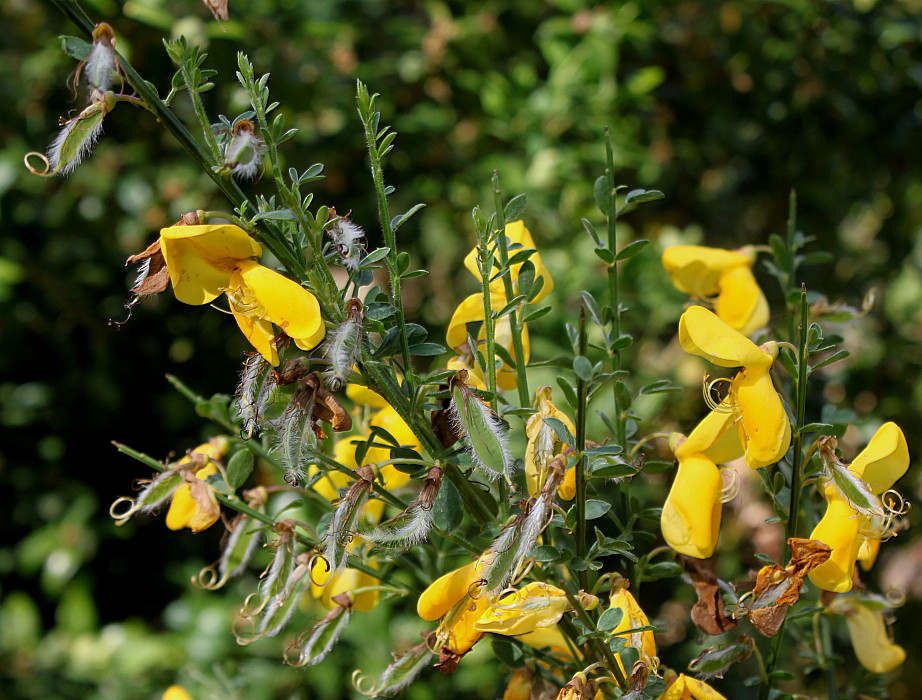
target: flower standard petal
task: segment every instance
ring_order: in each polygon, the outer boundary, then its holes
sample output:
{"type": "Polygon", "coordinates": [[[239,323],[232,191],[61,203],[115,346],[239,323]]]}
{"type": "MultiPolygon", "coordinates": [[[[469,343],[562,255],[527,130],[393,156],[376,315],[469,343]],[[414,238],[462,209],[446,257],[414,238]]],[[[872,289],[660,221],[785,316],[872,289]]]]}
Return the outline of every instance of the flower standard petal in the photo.
{"type": "MultiPolygon", "coordinates": [[[[209,527],[216,522],[219,516],[219,511],[215,501],[212,508],[203,508],[199,499],[195,498],[191,489],[199,484],[183,483],[174,493],[171,504],[166,516],[166,526],[174,531],[189,527],[195,534],[209,527]]],[[[205,466],[195,472],[194,479],[202,482],[210,476],[218,473],[217,466],[209,460],[205,466]]],[[[213,497],[213,493],[208,486],[202,485],[209,494],[213,497]]]]}
{"type": "Polygon", "coordinates": [[[720,367],[770,368],[773,363],[773,356],[760,348],[747,338],[732,328],[714,314],[701,306],[692,306],[685,311],[680,319],[679,328],[679,338],[682,348],[687,352],[701,357],[720,367]]]}
{"type": "Polygon", "coordinates": [[[176,298],[183,303],[198,305],[209,303],[222,293],[228,285],[229,278],[238,261],[259,256],[262,250],[258,243],[239,227],[225,223],[225,225],[172,226],[160,230],[161,250],[168,269],[176,298]]]}
{"type": "Polygon", "coordinates": [[[731,387],[732,400],[737,414],[741,440],[745,448],[745,460],[750,467],[755,469],[776,463],[783,457],[791,442],[791,426],[780,397],[774,387],[768,367],[761,367],[754,369],[744,369],[732,380],[731,387]]]}
{"type": "Polygon", "coordinates": [[[661,516],[661,529],[667,544],[679,553],[696,558],[705,559],[713,555],[719,535],[722,507],[720,497],[723,486],[723,480],[715,464],[701,453],[680,459],[675,479],[664,504],[661,516]]]}
{"type": "Polygon", "coordinates": [[[455,605],[470,594],[471,587],[481,580],[492,561],[495,555],[489,551],[476,560],[444,575],[437,579],[420,595],[417,605],[417,610],[419,617],[426,621],[434,621],[445,615],[455,605]]]}
{"type": "Polygon", "coordinates": [[[676,245],[668,247],[663,251],[662,262],[676,288],[689,295],[710,297],[718,294],[720,290],[719,283],[722,273],[731,268],[748,268],[752,263],[751,257],[741,252],[703,246],[687,245],[676,245]]]}
{"type": "Polygon", "coordinates": [[[766,326],[769,320],[770,312],[768,303],[749,266],[745,265],[729,268],[721,274],[719,283],[720,291],[715,303],[716,315],[744,336],[749,336],[757,330],[766,326]]]}
{"type": "Polygon", "coordinates": [[[250,260],[239,261],[237,268],[243,281],[248,287],[253,297],[264,310],[267,319],[279,327],[291,338],[313,347],[322,340],[325,331],[319,303],[314,295],[299,284],[278,273],[250,260]]]}
{"type": "Polygon", "coordinates": [[[909,467],[910,460],[906,439],[900,428],[894,422],[887,422],[877,430],[869,443],[855,458],[849,467],[850,471],[866,481],[875,495],[880,495],[893,486],[895,482],[905,474],[909,467]]]}
{"type": "MultiPolygon", "coordinates": [[[[529,261],[535,266],[535,279],[543,277],[543,285],[540,291],[530,303],[537,303],[549,294],[554,288],[554,283],[537,250],[530,232],[525,226],[523,220],[507,223],[504,232],[509,241],[510,247],[509,252],[511,257],[520,249],[533,249],[537,251],[530,256],[529,261]]],[[[467,254],[464,260],[465,268],[479,281],[481,277],[478,265],[478,252],[476,247],[467,254]]],[[[491,282],[491,293],[504,293],[504,284],[500,278],[491,282]]],[[[517,279],[521,266],[525,263],[517,263],[510,266],[510,274],[514,284],[517,279]]]]}

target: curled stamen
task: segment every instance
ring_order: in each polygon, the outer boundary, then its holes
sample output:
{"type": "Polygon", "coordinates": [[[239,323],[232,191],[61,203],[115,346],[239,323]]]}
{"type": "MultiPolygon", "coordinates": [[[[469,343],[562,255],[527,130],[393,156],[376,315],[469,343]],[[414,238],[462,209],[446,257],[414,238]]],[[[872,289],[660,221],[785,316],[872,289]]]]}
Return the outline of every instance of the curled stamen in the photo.
{"type": "Polygon", "coordinates": [[[359,694],[370,697],[376,694],[374,681],[368,676],[359,670],[357,669],[353,672],[351,680],[353,687],[359,694]]]}
{"type": "Polygon", "coordinates": [[[472,600],[477,600],[482,594],[487,583],[486,579],[479,579],[468,585],[467,594],[472,600]]]}
{"type": "Polygon", "coordinates": [[[43,177],[51,177],[54,173],[51,172],[52,168],[49,159],[45,154],[38,152],[29,152],[23,158],[24,164],[31,174],[43,177]],[[30,158],[36,158],[40,160],[44,166],[43,170],[39,170],[30,163],[30,158]]]}
{"type": "Polygon", "coordinates": [[[893,517],[898,517],[908,515],[912,507],[911,503],[904,498],[899,492],[894,489],[890,489],[883,493],[881,500],[882,504],[887,515],[893,517]]]}
{"type": "Polygon", "coordinates": [[[884,597],[891,606],[895,608],[904,605],[906,601],[906,592],[901,586],[890,586],[884,593],[884,597]]]}
{"type": "Polygon", "coordinates": [[[705,375],[703,381],[703,394],[705,402],[710,410],[719,413],[733,413],[733,407],[730,390],[732,384],[731,380],[725,377],[721,377],[711,380],[709,375],[705,375]],[[719,395],[715,397],[714,393],[721,384],[727,384],[728,386],[726,395],[720,399],[719,395]]]}
{"type": "Polygon", "coordinates": [[[733,500],[739,495],[741,488],[741,478],[739,473],[735,468],[725,465],[719,468],[721,476],[724,481],[724,485],[720,493],[720,503],[726,503],[733,500]]]}
{"type": "Polygon", "coordinates": [[[535,563],[534,558],[528,558],[521,563],[518,570],[514,573],[511,581],[511,585],[516,585],[526,578],[535,563]]]}
{"type": "Polygon", "coordinates": [[[135,499],[128,497],[119,497],[111,505],[109,511],[109,515],[116,521],[116,525],[123,525],[137,509],[137,507],[135,499]],[[117,510],[118,506],[123,503],[129,503],[130,505],[127,510],[121,512],[117,510]]]}
{"type": "Polygon", "coordinates": [[[209,565],[205,567],[197,574],[192,576],[190,582],[194,587],[206,590],[215,590],[221,587],[222,582],[214,566],[209,565]]]}

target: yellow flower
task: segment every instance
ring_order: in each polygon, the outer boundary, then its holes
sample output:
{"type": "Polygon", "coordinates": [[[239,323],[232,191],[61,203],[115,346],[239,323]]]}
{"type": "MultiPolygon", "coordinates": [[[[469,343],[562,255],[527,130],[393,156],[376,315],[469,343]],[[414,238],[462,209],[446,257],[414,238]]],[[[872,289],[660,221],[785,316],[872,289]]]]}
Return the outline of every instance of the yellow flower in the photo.
{"type": "Polygon", "coordinates": [[[537,628],[532,632],[520,635],[516,637],[517,640],[530,646],[536,649],[544,649],[549,653],[563,659],[572,659],[572,652],[567,642],[566,638],[557,625],[545,628],[537,628]]]}
{"type": "Polygon", "coordinates": [[[261,247],[244,231],[233,224],[218,225],[173,226],[162,229],[160,239],[162,252],[177,299],[187,304],[198,305],[209,303],[222,293],[227,294],[234,317],[244,335],[266,360],[275,366],[279,363],[273,324],[278,325],[301,349],[310,350],[324,338],[325,330],[317,299],[301,285],[255,262],[252,258],[261,254],[261,247]]]}
{"type": "Polygon", "coordinates": [[[327,569],[327,563],[320,557],[316,557],[312,563],[311,578],[311,590],[312,596],[328,609],[332,609],[338,605],[333,598],[344,593],[348,593],[353,611],[366,612],[374,608],[379,600],[379,590],[363,591],[357,594],[352,592],[360,589],[379,585],[377,579],[366,572],[351,568],[346,568],[336,573],[331,574],[327,569]]]}
{"type": "Polygon", "coordinates": [[[160,700],[193,700],[192,696],[181,686],[178,685],[174,685],[167,688],[160,700]]]}
{"type": "MultiPolygon", "coordinates": [[[[467,345],[468,335],[467,323],[484,322],[483,294],[472,294],[462,301],[455,311],[449,323],[446,338],[447,344],[463,355],[472,355],[467,345]]],[[[510,316],[507,314],[497,320],[494,329],[494,337],[496,344],[506,349],[514,357],[514,351],[510,316]]],[[[503,361],[497,370],[497,384],[501,389],[510,390],[516,387],[516,379],[515,370],[503,361]]],[[[491,310],[497,311],[507,304],[504,292],[491,292],[491,310]]],[[[522,326],[522,339],[523,359],[527,363],[530,356],[530,345],[527,327],[522,326]]],[[[476,339],[480,343],[486,338],[482,324],[476,339]]],[[[472,360],[470,369],[474,369],[474,364],[472,360]]],[[[475,374],[480,375],[480,372],[475,370],[475,374]]]]}
{"type": "MultiPolygon", "coordinates": [[[[511,591],[492,602],[474,625],[477,630],[512,636],[529,633],[537,629],[555,626],[565,612],[572,609],[564,591],[550,584],[532,581],[517,591],[511,591]]],[[[599,604],[595,597],[582,594],[586,601],[585,608],[590,610],[599,604]]]]}
{"type": "Polygon", "coordinates": [[[769,322],[769,308],[766,300],[752,273],[755,253],[751,246],[735,251],[699,246],[678,245],[667,248],[663,253],[663,264],[674,284],[679,290],[690,295],[708,298],[717,296],[714,303],[717,316],[743,335],[748,336],[769,322]]]}
{"type": "MultiPolygon", "coordinates": [[[[633,596],[626,588],[624,579],[619,582],[614,582],[610,595],[610,608],[622,610],[623,614],[620,622],[611,633],[612,636],[623,636],[624,632],[650,625],[649,620],[633,596]]],[[[640,660],[651,669],[655,669],[658,665],[657,652],[654,636],[652,630],[631,633],[627,645],[636,648],[640,653],[640,660]]],[[[618,662],[624,674],[625,670],[619,657],[618,662]]]]}
{"type": "MultiPolygon", "coordinates": [[[[547,465],[567,447],[559,439],[553,430],[543,419],[552,418],[560,420],[574,436],[577,431],[568,416],[555,406],[551,400],[552,391],[549,386],[538,387],[535,393],[534,406],[539,412],[529,417],[526,426],[527,445],[524,459],[526,481],[529,495],[533,495],[541,489],[547,477],[547,465]]],[[[575,497],[575,482],[576,474],[575,466],[567,470],[563,481],[557,488],[558,497],[569,502],[575,497]]]]}
{"type": "Polygon", "coordinates": [[[474,561],[442,576],[432,583],[420,596],[417,603],[418,616],[427,621],[442,620],[437,632],[438,637],[449,651],[457,655],[463,655],[485,634],[476,628],[475,624],[490,605],[484,586],[484,575],[495,557],[491,551],[474,561]]]}
{"type": "MultiPolygon", "coordinates": [[[[879,546],[880,524],[856,511],[830,480],[821,490],[827,503],[827,510],[809,537],[832,547],[830,559],[809,572],[810,581],[824,590],[842,593],[852,589],[854,566],[865,542],[877,542],[867,545],[863,562],[869,569],[879,546]]],[[[887,422],[879,428],[867,446],[855,458],[849,466],[849,471],[866,482],[874,495],[880,495],[890,488],[909,468],[908,447],[903,433],[895,423],[887,422]]]]}
{"type": "MultiPolygon", "coordinates": [[[[689,308],[681,317],[679,327],[680,344],[686,352],[702,357],[719,366],[730,368],[743,367],[731,381],[727,398],[715,410],[728,412],[737,427],[746,462],[753,469],[771,465],[783,457],[791,443],[791,426],[779,395],[774,388],[770,372],[778,346],[773,342],[759,347],[730,327],[710,311],[698,306],[689,308]]],[[[720,432],[730,425],[712,418],[713,424],[707,429],[720,432]]]]}
{"type": "Polygon", "coordinates": [[[514,671],[508,683],[503,696],[501,700],[531,700],[533,681],[533,676],[531,672],[528,668],[522,668],[514,671]]]}
{"type": "Polygon", "coordinates": [[[657,700],[726,700],[726,698],[712,688],[706,683],[681,673],[678,677],[657,700]]]}
{"type": "Polygon", "coordinates": [[[859,662],[872,673],[887,673],[902,664],[905,659],[905,650],[889,638],[880,606],[870,601],[862,601],[851,596],[838,596],[827,607],[828,612],[844,615],[852,645],[859,662]]]}
{"type": "MultiPolygon", "coordinates": [[[[533,238],[522,220],[505,224],[505,234],[509,241],[509,254],[511,258],[519,249],[536,249],[533,238]]],[[[537,303],[554,289],[554,282],[543,263],[540,253],[535,251],[528,260],[535,266],[535,279],[544,278],[543,286],[531,303],[537,303]]],[[[464,265],[478,281],[482,278],[478,266],[478,252],[475,247],[464,259],[464,265]]],[[[514,293],[518,294],[516,283],[523,263],[517,263],[510,266],[510,275],[513,282],[514,293]]],[[[502,279],[497,279],[490,283],[491,294],[503,293],[504,285],[502,279]]],[[[493,305],[494,309],[500,308],[493,305]]]]}
{"type": "Polygon", "coordinates": [[[226,439],[216,439],[197,447],[179,461],[179,465],[191,463],[194,459],[191,455],[203,455],[205,464],[195,472],[194,476],[189,472],[184,472],[185,483],[179,486],[173,494],[171,504],[166,516],[166,526],[174,531],[189,527],[195,534],[213,525],[220,518],[220,511],[213,489],[204,482],[208,477],[219,472],[213,460],[219,460],[225,453],[228,445],[226,439]]]}
{"type": "Polygon", "coordinates": [[[723,482],[717,466],[705,455],[698,453],[680,457],[676,476],[663,507],[661,517],[661,530],[668,545],[677,552],[696,558],[705,559],[713,555],[718,541],[722,510],[721,497],[723,482]]]}

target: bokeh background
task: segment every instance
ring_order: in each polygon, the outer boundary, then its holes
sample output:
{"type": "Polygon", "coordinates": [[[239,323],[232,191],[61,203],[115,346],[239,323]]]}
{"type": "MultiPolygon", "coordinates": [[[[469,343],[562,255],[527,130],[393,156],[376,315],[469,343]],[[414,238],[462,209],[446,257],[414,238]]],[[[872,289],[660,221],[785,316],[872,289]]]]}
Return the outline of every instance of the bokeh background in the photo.
{"type": "MultiPolygon", "coordinates": [[[[287,164],[325,163],[326,179],[314,185],[315,201],[349,212],[379,245],[362,133],[353,104],[356,77],[382,96],[379,106],[400,137],[385,167],[395,213],[423,201],[428,207],[399,232],[416,265],[432,272],[406,285],[407,312],[438,340],[455,304],[475,288],[458,263],[472,244],[471,208],[492,209],[491,173],[497,169],[506,194],[527,193],[526,221],[557,281],[556,310],[531,330],[534,356],[555,356],[580,289],[597,287],[602,274],[579,219],[598,221],[591,184],[604,168],[603,127],[610,127],[621,184],[663,190],[665,199],[629,215],[621,234],[655,242],[626,266],[627,322],[643,340],[639,372],[663,377],[681,366],[671,338],[683,301],[658,266],[658,251],[670,243],[765,244],[770,233],[784,233],[790,189],[798,191],[798,227],[834,260],[803,270],[810,291],[857,306],[873,287],[878,300],[870,316],[829,330],[844,335],[853,357],[827,372],[811,403],[817,418],[824,403],[854,414],[859,426],[842,437],[846,450],[859,448],[880,421],[895,420],[905,429],[913,455],[922,455],[922,237],[922,4],[915,0],[833,2],[502,0],[483,2],[344,0],[230,0],[231,20],[220,26],[197,0],[87,0],[90,17],[113,24],[121,51],[165,95],[173,71],[160,40],[181,35],[205,48],[219,76],[205,106],[232,118],[247,107],[234,75],[238,50],[248,54],[299,135],[283,149],[287,164]]],[[[277,643],[238,649],[228,629],[233,610],[245,593],[214,595],[189,588],[189,577],[217,556],[219,533],[170,533],[156,517],[115,528],[106,510],[145,470],[114,450],[113,439],[160,458],[185,451],[215,432],[164,379],[174,373],[201,394],[232,393],[245,344],[219,313],[179,305],[169,294],[144,302],[122,326],[132,273],[123,263],[186,210],[228,208],[211,183],[149,115],[122,104],[109,117],[94,155],[70,177],[46,180],[27,174],[23,153],[46,150],[60,118],[78,106],[67,84],[77,64],[60,50],[58,35],[78,33],[50,1],[0,0],[4,27],[0,37],[0,335],[0,696],[8,698],[150,698],[178,679],[199,697],[348,698],[351,668],[377,671],[390,660],[387,635],[368,636],[368,629],[388,629],[408,640],[420,630],[417,621],[379,609],[351,631],[335,657],[309,673],[279,666],[277,643]]],[[[889,687],[894,698],[909,698],[920,668],[922,545],[912,528],[890,544],[871,582],[908,584],[908,599],[894,630],[910,659],[889,687]]],[[[434,678],[409,696],[499,697],[491,655],[476,651],[454,679],[434,678]]],[[[702,408],[694,389],[658,408],[666,424],[688,425],[702,408]]],[[[900,484],[909,499],[922,497],[918,464],[900,484]]],[[[773,304],[782,300],[770,276],[758,270],[773,304]]],[[[180,95],[174,110],[191,122],[188,102],[180,95]]],[[[266,182],[246,189],[266,193],[266,182]]]]}

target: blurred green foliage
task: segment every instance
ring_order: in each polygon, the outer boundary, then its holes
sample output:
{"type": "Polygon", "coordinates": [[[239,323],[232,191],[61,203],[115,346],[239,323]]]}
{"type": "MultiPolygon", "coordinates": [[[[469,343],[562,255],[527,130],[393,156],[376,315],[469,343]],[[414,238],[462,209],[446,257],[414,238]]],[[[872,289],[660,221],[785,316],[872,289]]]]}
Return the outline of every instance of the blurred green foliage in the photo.
{"type": "MultiPolygon", "coordinates": [[[[871,315],[844,331],[854,359],[831,375],[821,401],[903,426],[913,454],[920,455],[922,303],[922,133],[922,14],[918,2],[694,1],[592,3],[579,0],[468,2],[230,0],[231,21],[220,27],[196,0],[90,0],[89,14],[116,27],[119,48],[164,95],[172,74],[160,38],[184,35],[209,51],[208,66],[221,71],[206,107],[232,118],[245,108],[245,96],[233,78],[237,51],[246,51],[260,72],[270,72],[273,97],[300,134],[283,153],[290,165],[326,164],[316,201],[348,211],[378,245],[371,184],[353,100],[356,77],[383,95],[380,105],[400,136],[386,170],[400,212],[420,200],[428,207],[400,233],[415,265],[432,273],[407,285],[408,315],[439,332],[458,300],[475,289],[459,268],[460,256],[473,245],[469,212],[477,203],[491,208],[490,174],[498,169],[505,192],[528,194],[526,219],[558,284],[557,300],[603,283],[579,218],[593,215],[591,182],[603,170],[602,128],[611,129],[621,182],[665,191],[667,199],[638,213],[622,231],[655,239],[655,245],[625,265],[627,321],[645,330],[641,370],[656,376],[679,361],[670,343],[683,298],[666,284],[656,250],[675,241],[731,246],[760,242],[783,229],[789,189],[797,188],[800,226],[836,258],[803,280],[810,290],[856,305],[872,286],[882,299],[871,315]]],[[[30,177],[21,163],[24,152],[46,148],[59,120],[77,105],[66,86],[76,64],[61,52],[56,35],[77,33],[50,3],[0,0],[5,28],[0,43],[0,101],[0,321],[5,350],[0,355],[0,491],[4,496],[0,563],[0,694],[4,697],[156,697],[187,664],[203,676],[179,678],[199,697],[344,697],[350,685],[345,669],[387,661],[389,649],[363,646],[360,662],[341,653],[314,671],[282,670],[276,644],[239,651],[228,632],[234,603],[188,588],[188,578],[217,553],[217,534],[169,534],[158,520],[115,530],[105,508],[140,473],[109,445],[114,438],[161,458],[199,443],[209,430],[162,377],[172,371],[202,393],[231,392],[244,345],[220,314],[182,306],[166,295],[136,307],[129,322],[122,307],[132,275],[123,259],[147,246],[157,230],[190,209],[226,209],[210,182],[148,116],[123,105],[108,120],[94,155],[67,180],[30,177]]],[[[437,691],[492,698],[500,693],[475,651],[454,679],[436,677],[408,697],[432,697],[437,691]]],[[[556,355],[570,307],[537,322],[531,334],[535,357],[556,355]]],[[[910,633],[921,604],[914,598],[901,613],[896,637],[911,651],[904,679],[919,672],[920,641],[910,633]]],[[[408,646],[418,629],[377,609],[366,624],[388,628],[408,646]]],[[[893,697],[910,697],[908,679],[892,686],[893,697]]],[[[173,109],[190,122],[191,110],[181,95],[173,109]]],[[[904,489],[918,491],[918,473],[904,489]]]]}

